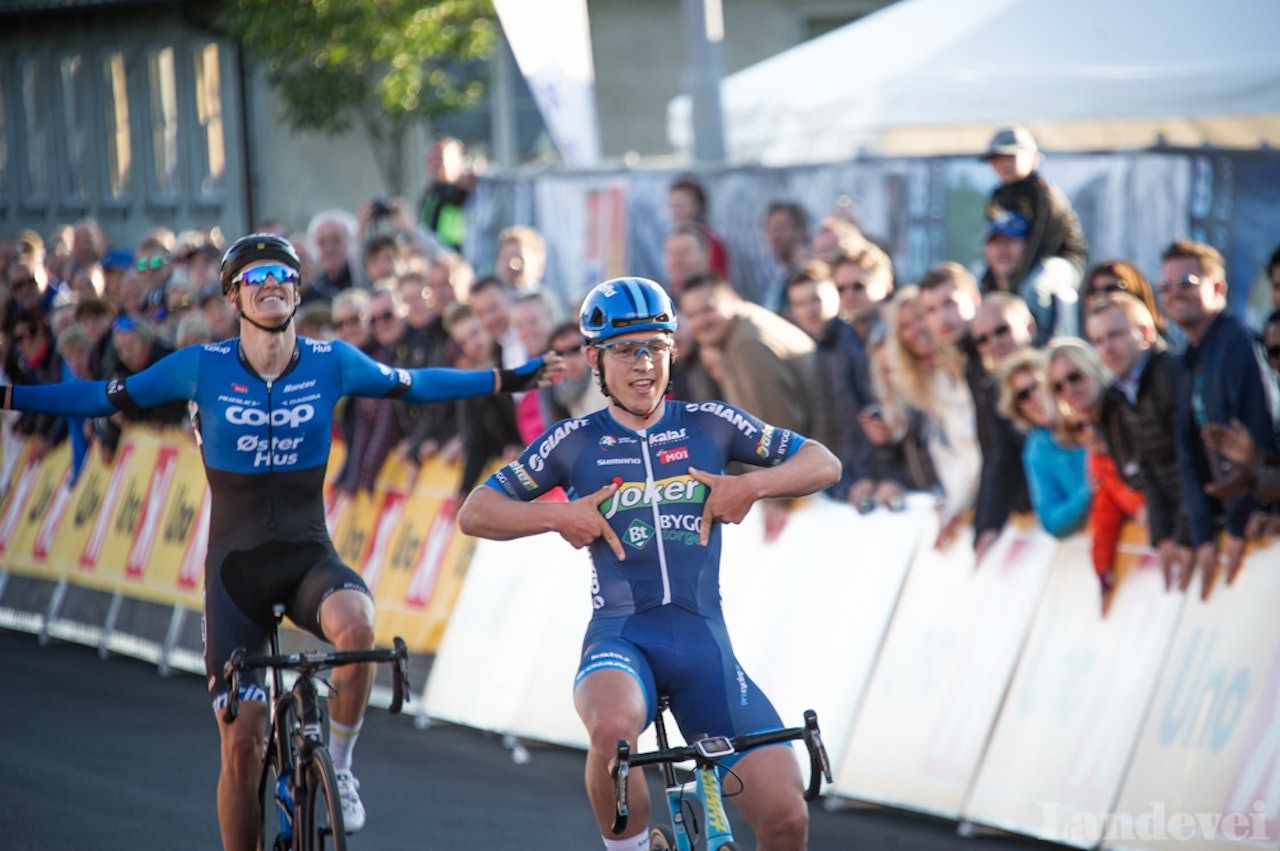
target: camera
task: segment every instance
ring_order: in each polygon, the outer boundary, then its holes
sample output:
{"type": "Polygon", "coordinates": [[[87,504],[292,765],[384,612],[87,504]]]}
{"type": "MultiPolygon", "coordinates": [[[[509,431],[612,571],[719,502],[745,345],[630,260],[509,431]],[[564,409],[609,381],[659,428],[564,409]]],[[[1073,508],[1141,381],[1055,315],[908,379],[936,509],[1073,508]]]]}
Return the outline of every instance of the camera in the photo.
{"type": "Polygon", "coordinates": [[[394,208],[387,199],[379,197],[371,200],[371,216],[376,219],[389,217],[395,214],[394,208]]]}

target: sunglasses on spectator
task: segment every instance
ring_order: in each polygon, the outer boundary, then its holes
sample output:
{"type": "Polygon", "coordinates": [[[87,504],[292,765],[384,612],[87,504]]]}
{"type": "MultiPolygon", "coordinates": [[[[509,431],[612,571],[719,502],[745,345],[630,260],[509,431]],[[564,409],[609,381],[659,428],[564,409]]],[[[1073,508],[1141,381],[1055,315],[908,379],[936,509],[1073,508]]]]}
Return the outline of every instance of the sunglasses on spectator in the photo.
{"type": "Polygon", "coordinates": [[[614,359],[625,363],[629,363],[639,359],[640,355],[648,355],[650,359],[655,361],[660,359],[671,351],[673,347],[671,341],[661,338],[655,338],[650,340],[638,341],[623,341],[612,343],[597,344],[597,348],[602,349],[614,359]]]}
{"type": "Polygon", "coordinates": [[[1086,296],[1110,295],[1121,292],[1127,292],[1128,288],[1122,283],[1115,282],[1104,285],[1095,287],[1089,287],[1086,292],[1086,296]]]}
{"type": "Polygon", "coordinates": [[[1090,422],[1082,420],[1069,423],[1068,428],[1070,432],[1078,435],[1086,432],[1093,426],[1090,422]]]}
{"type": "Polygon", "coordinates": [[[569,357],[570,355],[574,355],[582,351],[583,347],[582,344],[578,344],[559,349],[552,349],[553,352],[561,357],[569,357]]]}
{"type": "Polygon", "coordinates": [[[1035,381],[1015,390],[1014,399],[1017,404],[1022,404],[1032,398],[1039,386],[1039,382],[1035,381]]]}
{"type": "Polygon", "coordinates": [[[167,260],[167,256],[163,254],[157,254],[147,257],[141,257],[137,259],[136,267],[139,271],[156,270],[161,268],[167,260]]]}
{"type": "Polygon", "coordinates": [[[16,279],[10,281],[10,289],[15,292],[25,290],[33,287],[37,284],[34,278],[30,276],[16,279]]]}
{"type": "Polygon", "coordinates": [[[1085,378],[1084,374],[1078,371],[1071,371],[1062,382],[1054,382],[1051,386],[1052,390],[1055,395],[1061,394],[1066,386],[1075,386],[1083,382],[1085,378]]]}
{"type": "Polygon", "coordinates": [[[284,264],[274,263],[255,266],[245,269],[233,279],[234,283],[252,286],[260,286],[266,283],[268,277],[273,278],[279,284],[283,284],[296,282],[299,276],[297,270],[284,264]]]}
{"type": "Polygon", "coordinates": [[[1159,285],[1160,292],[1170,292],[1176,290],[1188,290],[1199,286],[1208,280],[1195,275],[1185,275],[1175,281],[1163,280],[1159,285]]]}
{"type": "Polygon", "coordinates": [[[396,318],[396,313],[389,311],[372,314],[370,318],[372,322],[390,322],[396,318]]]}
{"type": "Polygon", "coordinates": [[[982,334],[978,335],[973,338],[973,343],[977,348],[985,345],[996,338],[1005,336],[1011,332],[1011,328],[1009,324],[1001,324],[993,329],[989,334],[982,334]]]}

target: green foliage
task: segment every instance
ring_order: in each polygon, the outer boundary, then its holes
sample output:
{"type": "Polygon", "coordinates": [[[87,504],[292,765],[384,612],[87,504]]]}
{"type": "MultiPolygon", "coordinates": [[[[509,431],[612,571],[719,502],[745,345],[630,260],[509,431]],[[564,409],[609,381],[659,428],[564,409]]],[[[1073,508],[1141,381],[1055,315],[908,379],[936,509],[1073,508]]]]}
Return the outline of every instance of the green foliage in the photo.
{"type": "Polygon", "coordinates": [[[374,139],[385,139],[416,119],[432,119],[476,104],[484,90],[483,65],[495,50],[497,26],[491,0],[227,0],[220,21],[229,37],[240,44],[253,59],[264,65],[285,106],[286,116],[293,128],[334,134],[348,131],[357,120],[374,139]]]}

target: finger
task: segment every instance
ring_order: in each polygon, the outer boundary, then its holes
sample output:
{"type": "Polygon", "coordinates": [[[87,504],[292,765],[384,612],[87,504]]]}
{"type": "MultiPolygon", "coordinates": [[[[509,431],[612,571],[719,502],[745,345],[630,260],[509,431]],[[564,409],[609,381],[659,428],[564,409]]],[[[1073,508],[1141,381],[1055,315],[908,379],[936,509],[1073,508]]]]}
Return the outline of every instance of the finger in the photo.
{"type": "Polygon", "coordinates": [[[714,485],[715,481],[718,477],[713,474],[708,473],[691,466],[688,473],[697,481],[710,487],[714,485]]]}
{"type": "Polygon", "coordinates": [[[593,504],[597,506],[604,502],[612,496],[619,486],[617,482],[612,482],[604,486],[589,498],[593,500],[593,504]]]}
{"type": "Polygon", "coordinates": [[[709,502],[704,504],[704,507],[699,528],[699,536],[700,544],[705,547],[709,544],[709,538],[713,521],[709,502]]]}
{"type": "Polygon", "coordinates": [[[611,549],[620,562],[625,560],[625,553],[619,538],[609,525],[606,522],[603,527],[602,537],[611,549]]]}

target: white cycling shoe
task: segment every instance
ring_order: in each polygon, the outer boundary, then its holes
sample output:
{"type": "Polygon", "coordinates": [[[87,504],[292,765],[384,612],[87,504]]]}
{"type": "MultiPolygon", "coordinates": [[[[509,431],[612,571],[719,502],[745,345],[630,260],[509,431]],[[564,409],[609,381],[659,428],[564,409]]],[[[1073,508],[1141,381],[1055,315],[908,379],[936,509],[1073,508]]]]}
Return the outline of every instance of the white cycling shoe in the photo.
{"type": "Polygon", "coordinates": [[[342,809],[345,832],[349,834],[357,832],[364,827],[366,820],[366,812],[359,796],[359,782],[349,770],[340,770],[335,772],[340,800],[342,809]]]}

